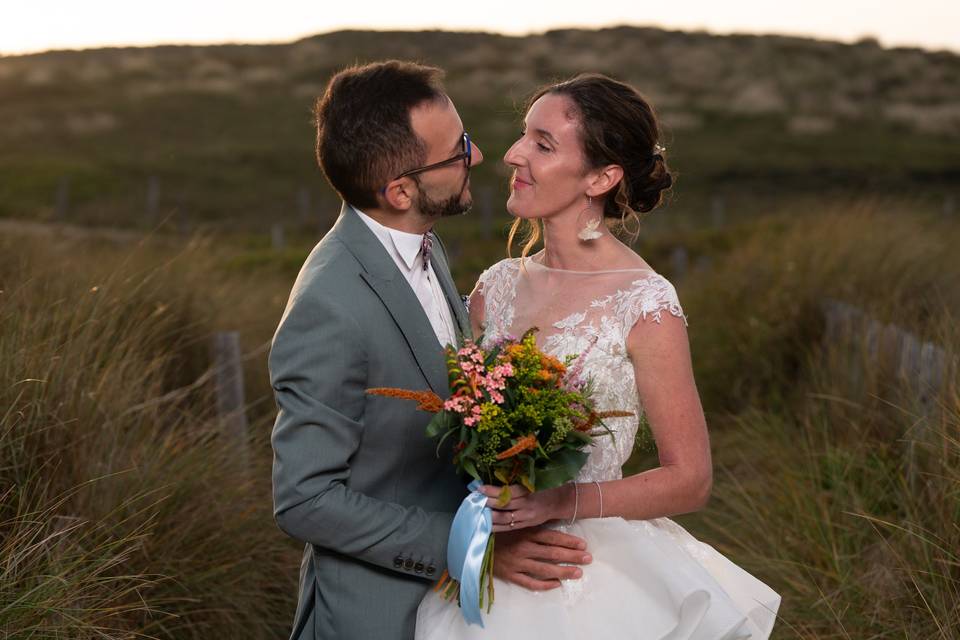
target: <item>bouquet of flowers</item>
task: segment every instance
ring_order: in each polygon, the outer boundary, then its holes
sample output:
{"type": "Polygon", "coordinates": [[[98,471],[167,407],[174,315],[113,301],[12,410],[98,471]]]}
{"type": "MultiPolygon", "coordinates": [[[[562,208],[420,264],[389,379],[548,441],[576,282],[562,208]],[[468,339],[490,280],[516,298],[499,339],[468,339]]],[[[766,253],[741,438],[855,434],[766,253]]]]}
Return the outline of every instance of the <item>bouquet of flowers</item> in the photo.
{"type": "Polygon", "coordinates": [[[505,338],[486,350],[468,339],[461,348],[447,347],[446,358],[452,395],[445,401],[432,392],[385,388],[368,389],[368,393],[418,401],[418,408],[435,414],[427,428],[427,436],[439,438],[438,448],[447,438],[455,438],[453,461],[457,468],[474,479],[470,486],[473,491],[461,506],[451,531],[447,569],[436,585],[444,597],[458,600],[468,621],[482,624],[479,613],[486,599],[488,612],[493,600],[493,556],[494,540],[485,496],[476,490],[480,483],[502,485],[499,501],[504,505],[511,499],[509,485],[519,483],[531,492],[555,487],[573,479],[589,457],[586,449],[597,435],[612,434],[603,424],[603,418],[634,415],[623,411],[598,411],[593,402],[590,382],[583,374],[583,355],[567,357],[564,363],[540,350],[535,343],[535,327],[519,338],[505,338]],[[470,567],[469,558],[479,558],[479,544],[485,545],[479,566],[470,567]]]}

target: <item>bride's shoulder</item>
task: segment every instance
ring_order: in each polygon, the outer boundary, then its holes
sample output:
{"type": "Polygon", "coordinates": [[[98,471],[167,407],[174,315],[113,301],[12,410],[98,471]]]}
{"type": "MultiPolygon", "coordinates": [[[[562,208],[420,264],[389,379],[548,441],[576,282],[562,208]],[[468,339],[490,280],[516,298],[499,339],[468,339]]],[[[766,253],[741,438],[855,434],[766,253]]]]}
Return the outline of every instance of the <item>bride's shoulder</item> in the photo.
{"type": "Polygon", "coordinates": [[[677,291],[673,283],[661,274],[651,269],[645,269],[633,276],[629,286],[624,293],[624,305],[626,326],[631,326],[639,321],[649,319],[660,324],[664,312],[682,319],[687,325],[687,318],[682,309],[677,291]]]}
{"type": "Polygon", "coordinates": [[[478,284],[486,286],[492,285],[506,278],[513,278],[519,270],[520,258],[506,258],[495,263],[483,271],[479,277],[478,284]]]}

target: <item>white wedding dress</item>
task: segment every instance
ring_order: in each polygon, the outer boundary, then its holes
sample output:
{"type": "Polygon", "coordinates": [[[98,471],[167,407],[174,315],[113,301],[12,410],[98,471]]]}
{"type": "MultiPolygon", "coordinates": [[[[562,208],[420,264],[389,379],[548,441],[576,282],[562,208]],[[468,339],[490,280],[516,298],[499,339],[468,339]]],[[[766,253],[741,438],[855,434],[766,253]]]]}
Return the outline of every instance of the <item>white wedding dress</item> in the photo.
{"type": "MultiPolygon", "coordinates": [[[[637,521],[609,517],[577,521],[573,526],[558,524],[553,527],[585,539],[594,561],[583,567],[582,579],[563,581],[560,588],[538,593],[495,579],[495,602],[490,612],[482,612],[485,628],[465,624],[457,603],[444,601],[432,589],[419,605],[416,629],[417,640],[544,638],[554,640],[593,638],[660,640],[701,640],[768,639],[781,601],[777,593],[666,517],[637,521]]],[[[554,269],[538,264],[536,256],[521,263],[519,259],[503,260],[481,274],[478,290],[484,297],[484,344],[506,335],[518,336],[533,325],[539,327],[538,342],[545,351],[560,358],[569,354],[583,354],[585,373],[593,379],[597,406],[602,410],[625,410],[641,416],[632,363],[625,349],[626,337],[637,323],[639,331],[656,331],[664,321],[686,321],[672,283],[647,268],[587,273],[554,269]]],[[[622,478],[621,466],[631,454],[638,425],[637,417],[605,420],[616,436],[597,438],[577,482],[608,481],[622,478]]]]}

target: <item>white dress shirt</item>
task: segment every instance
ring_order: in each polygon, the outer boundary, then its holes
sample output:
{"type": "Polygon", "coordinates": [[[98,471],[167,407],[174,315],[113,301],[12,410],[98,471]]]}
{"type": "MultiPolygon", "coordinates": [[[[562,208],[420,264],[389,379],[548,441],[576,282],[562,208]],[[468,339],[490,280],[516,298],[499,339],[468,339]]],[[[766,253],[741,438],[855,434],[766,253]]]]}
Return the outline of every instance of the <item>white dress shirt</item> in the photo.
{"type": "Polygon", "coordinates": [[[456,332],[451,310],[431,264],[424,271],[420,255],[423,236],[393,229],[381,224],[355,207],[352,208],[378,238],[410,285],[419,301],[441,345],[456,344],[456,332]]]}

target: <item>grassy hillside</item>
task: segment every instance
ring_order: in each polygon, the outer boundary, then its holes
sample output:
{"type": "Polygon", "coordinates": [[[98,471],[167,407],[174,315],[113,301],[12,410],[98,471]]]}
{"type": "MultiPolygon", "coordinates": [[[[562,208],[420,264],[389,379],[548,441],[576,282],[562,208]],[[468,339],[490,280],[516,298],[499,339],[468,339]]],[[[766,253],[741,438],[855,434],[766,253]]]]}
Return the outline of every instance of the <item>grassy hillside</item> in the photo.
{"type": "Polygon", "coordinates": [[[277,219],[313,235],[334,215],[336,202],[315,165],[310,109],[331,73],[352,62],[398,57],[438,64],[447,70],[447,84],[467,127],[489,158],[475,173],[474,183],[491,189],[486,205],[499,217],[505,175],[498,159],[516,135],[523,100],[537,85],[584,71],[602,71],[633,83],[651,98],[664,117],[669,160],[680,173],[681,194],[670,205],[679,216],[702,217],[722,200],[727,211],[749,213],[812,191],[819,194],[910,193],[935,209],[960,199],[960,57],[949,53],[882,48],[870,40],[852,45],[787,37],[723,36],[626,27],[596,31],[567,30],[526,37],[444,32],[336,32],[282,45],[137,48],[58,52],[0,59],[0,216],[48,219],[58,214],[77,222],[146,227],[168,218],[181,226],[223,222],[261,230],[277,219]]]}

